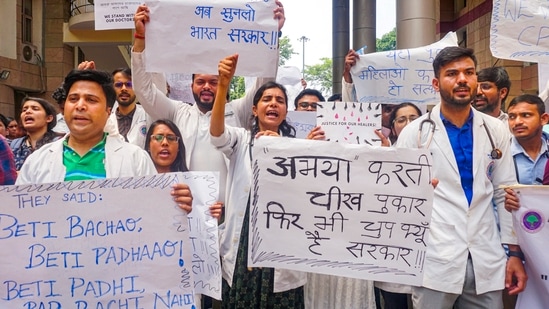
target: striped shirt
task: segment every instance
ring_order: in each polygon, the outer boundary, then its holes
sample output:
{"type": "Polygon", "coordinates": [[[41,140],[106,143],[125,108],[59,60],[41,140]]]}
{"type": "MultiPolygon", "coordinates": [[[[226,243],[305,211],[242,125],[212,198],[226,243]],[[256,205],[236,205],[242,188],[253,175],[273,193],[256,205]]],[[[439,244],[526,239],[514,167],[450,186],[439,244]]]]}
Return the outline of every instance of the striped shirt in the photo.
{"type": "Polygon", "coordinates": [[[68,139],[63,140],[63,163],[66,169],[65,180],[66,181],[100,179],[106,178],[105,159],[105,148],[107,133],[105,133],[102,140],[92,148],[82,157],[68,145],[68,139]]]}

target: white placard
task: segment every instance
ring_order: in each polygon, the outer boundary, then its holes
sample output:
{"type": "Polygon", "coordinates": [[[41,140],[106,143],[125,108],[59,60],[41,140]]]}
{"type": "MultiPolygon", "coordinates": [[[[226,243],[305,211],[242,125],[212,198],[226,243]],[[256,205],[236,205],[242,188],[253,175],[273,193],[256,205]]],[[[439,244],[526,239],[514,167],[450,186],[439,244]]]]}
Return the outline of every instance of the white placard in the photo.
{"type": "Polygon", "coordinates": [[[133,0],[121,0],[117,1],[109,0],[95,0],[93,3],[94,7],[95,29],[96,30],[125,29],[135,29],[133,17],[138,7],[142,2],[133,0]]]}
{"type": "Polygon", "coordinates": [[[310,132],[316,125],[316,119],[317,115],[315,112],[305,111],[288,111],[286,118],[287,122],[295,128],[296,132],[296,138],[300,138],[305,139],[310,132]]]}
{"type": "Polygon", "coordinates": [[[11,248],[0,252],[0,271],[2,278],[0,285],[0,308],[109,308],[194,308],[193,271],[194,263],[187,216],[174,202],[170,194],[172,184],[181,182],[184,178],[193,192],[193,204],[202,205],[211,204],[211,194],[217,194],[217,190],[207,186],[212,184],[211,177],[192,177],[177,172],[152,176],[32,185],[8,186],[0,187],[0,198],[2,205],[0,216],[0,243],[3,248],[11,248]],[[204,196],[208,196],[208,200],[199,200],[204,196]]]}
{"type": "Polygon", "coordinates": [[[381,145],[381,140],[373,131],[381,128],[382,108],[380,103],[335,102],[324,102],[322,108],[317,108],[317,125],[322,126],[327,140],[355,144],[381,145]]]}
{"type": "Polygon", "coordinates": [[[351,72],[356,91],[358,101],[363,102],[390,103],[395,104],[405,102],[410,102],[418,105],[432,103],[437,103],[441,100],[432,86],[432,81],[434,77],[432,62],[440,50],[448,46],[457,46],[457,37],[454,32],[450,32],[441,40],[433,44],[418,48],[389,51],[360,55],[356,65],[352,67],[351,72]]]}
{"type": "Polygon", "coordinates": [[[549,63],[549,2],[537,0],[493,0],[492,16],[490,34],[490,49],[494,57],[522,61],[549,63]]]}
{"type": "Polygon", "coordinates": [[[549,236],[549,227],[548,223],[549,215],[549,206],[547,202],[549,198],[549,186],[517,186],[512,188],[518,193],[521,206],[518,211],[513,212],[513,220],[514,228],[518,238],[520,247],[526,258],[525,266],[528,278],[525,290],[519,294],[516,309],[546,308],[549,303],[549,264],[546,263],[549,259],[549,253],[545,250],[549,236]]]}
{"type": "Polygon", "coordinates": [[[218,61],[228,56],[238,52],[239,58],[235,76],[275,77],[278,57],[278,39],[277,22],[274,18],[273,11],[276,5],[274,0],[256,0],[250,1],[240,0],[210,1],[188,0],[184,1],[174,0],[145,1],[150,10],[150,21],[147,25],[146,45],[147,71],[154,72],[218,74],[218,61]]]}
{"type": "Polygon", "coordinates": [[[286,138],[262,137],[255,141],[253,149],[253,182],[250,218],[250,243],[248,255],[248,266],[280,268],[373,280],[418,285],[422,284],[423,268],[433,197],[433,189],[430,183],[432,159],[428,150],[390,148],[286,138]]]}
{"type": "Polygon", "coordinates": [[[165,73],[166,81],[170,87],[170,91],[169,98],[187,103],[191,105],[195,103],[194,97],[192,91],[192,74],[172,73],[165,73]]]}
{"type": "Polygon", "coordinates": [[[219,251],[218,226],[217,219],[213,218],[210,213],[210,206],[219,201],[219,172],[185,172],[179,180],[184,183],[188,183],[191,187],[193,199],[193,211],[188,215],[189,235],[192,246],[192,270],[194,278],[194,283],[195,293],[204,294],[219,300],[221,300],[221,284],[222,280],[220,256],[219,251]]]}

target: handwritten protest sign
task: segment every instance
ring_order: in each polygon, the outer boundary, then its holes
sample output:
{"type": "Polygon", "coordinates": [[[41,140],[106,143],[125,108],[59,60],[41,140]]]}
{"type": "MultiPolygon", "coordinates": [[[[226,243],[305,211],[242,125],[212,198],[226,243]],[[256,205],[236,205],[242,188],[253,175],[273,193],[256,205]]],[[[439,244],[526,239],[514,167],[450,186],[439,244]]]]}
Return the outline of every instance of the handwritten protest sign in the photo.
{"type": "Polygon", "coordinates": [[[197,0],[180,1],[176,0],[146,1],[150,9],[151,20],[147,26],[146,47],[145,52],[147,56],[147,71],[152,72],[192,73],[218,74],[218,61],[236,52],[240,55],[235,76],[246,76],[275,77],[278,56],[278,39],[277,22],[274,18],[273,11],[276,5],[274,0],[251,1],[235,0],[208,2],[197,0]]]}
{"type": "Polygon", "coordinates": [[[129,0],[118,1],[106,0],[94,0],[94,8],[95,30],[122,29],[134,29],[134,24],[133,17],[138,7],[141,3],[141,1],[129,0]]]}
{"type": "Polygon", "coordinates": [[[492,16],[490,34],[490,48],[493,55],[499,58],[523,61],[527,61],[549,63],[549,27],[547,26],[549,21],[549,2],[536,0],[493,0],[492,16]]]}
{"type": "Polygon", "coordinates": [[[549,186],[513,186],[514,190],[518,193],[521,206],[518,211],[513,212],[513,220],[514,228],[518,238],[520,247],[524,254],[526,259],[525,267],[528,275],[528,281],[525,290],[519,294],[516,309],[545,308],[549,302],[549,265],[547,262],[549,255],[547,251],[543,249],[547,246],[547,239],[549,239],[549,227],[548,223],[549,215],[549,206],[547,203],[549,196],[549,186]]]}
{"type": "MultiPolygon", "coordinates": [[[[211,180],[206,177],[190,179],[180,173],[128,178],[0,187],[0,197],[3,206],[0,215],[0,244],[9,250],[0,251],[0,271],[2,278],[0,285],[0,307],[9,308],[194,308],[193,273],[194,263],[187,216],[174,202],[170,194],[172,184],[180,182],[184,179],[198,196],[208,195],[218,191],[209,187],[211,180]],[[197,193],[201,190],[207,190],[205,194],[197,193]]],[[[195,195],[194,203],[205,204],[210,202],[197,200],[195,195]]]]}
{"type": "Polygon", "coordinates": [[[296,138],[306,138],[309,133],[315,127],[317,114],[315,112],[301,111],[288,111],[286,118],[286,121],[296,129],[296,138]]]}
{"type": "Polygon", "coordinates": [[[279,66],[276,77],[276,82],[281,84],[285,86],[288,97],[288,106],[289,110],[294,110],[295,108],[294,103],[295,99],[304,88],[301,82],[302,76],[299,68],[292,66],[279,66]]]}
{"type": "Polygon", "coordinates": [[[194,283],[195,293],[204,294],[219,300],[221,299],[221,282],[222,282],[217,219],[213,218],[210,213],[210,206],[219,200],[219,172],[187,172],[182,174],[179,180],[190,185],[193,197],[193,211],[187,215],[189,227],[189,235],[192,246],[192,270],[194,278],[194,283]]]}
{"type": "Polygon", "coordinates": [[[418,104],[438,103],[439,99],[436,92],[432,86],[433,72],[432,63],[438,52],[446,46],[457,46],[457,37],[455,33],[451,32],[438,42],[418,48],[388,51],[361,55],[356,65],[352,67],[351,72],[359,102],[392,103],[410,102],[418,104]]]}
{"type": "Polygon", "coordinates": [[[317,125],[320,125],[325,132],[326,140],[357,144],[380,145],[381,140],[374,132],[375,129],[381,129],[381,117],[382,113],[381,104],[377,103],[336,102],[325,102],[323,108],[317,108],[317,125]]]}
{"type": "Polygon", "coordinates": [[[432,205],[433,189],[430,184],[431,174],[431,157],[428,150],[399,149],[384,147],[373,148],[369,146],[295,139],[262,137],[256,141],[253,150],[253,182],[250,218],[250,240],[248,265],[281,268],[351,277],[416,285],[421,284],[432,205]]]}
{"type": "Polygon", "coordinates": [[[194,104],[194,99],[191,86],[192,82],[192,74],[169,73],[165,73],[166,81],[170,87],[170,91],[169,96],[172,99],[181,101],[190,104],[194,104]]]}

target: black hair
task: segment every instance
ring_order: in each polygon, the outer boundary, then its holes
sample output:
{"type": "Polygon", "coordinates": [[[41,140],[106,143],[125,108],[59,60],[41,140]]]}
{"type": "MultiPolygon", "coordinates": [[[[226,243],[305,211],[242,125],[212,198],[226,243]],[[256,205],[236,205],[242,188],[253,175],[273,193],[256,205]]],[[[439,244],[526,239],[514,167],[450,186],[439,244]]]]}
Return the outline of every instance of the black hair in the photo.
{"type": "Polygon", "coordinates": [[[63,85],[64,90],[68,96],[70,89],[75,82],[80,81],[89,81],[94,82],[100,85],[105,95],[107,107],[112,108],[116,99],[116,93],[113,86],[113,80],[110,74],[106,72],[97,70],[72,70],[65,78],[63,85]]]}
{"type": "MultiPolygon", "coordinates": [[[[287,110],[288,106],[288,99],[287,95],[286,88],[282,85],[273,81],[269,81],[261,86],[256,92],[253,98],[253,105],[256,106],[260,100],[266,90],[274,88],[278,88],[283,92],[287,110]]],[[[295,137],[296,133],[295,128],[292,126],[284,119],[279,126],[279,130],[281,131],[283,136],[295,137]]],[[[251,132],[252,140],[259,131],[259,126],[258,117],[254,116],[251,132]]]]}
{"type": "Polygon", "coordinates": [[[8,120],[8,117],[7,117],[2,114],[0,114],[0,122],[2,122],[7,130],[9,123],[10,122],[12,122],[8,120]]]}
{"type": "Polygon", "coordinates": [[[398,110],[409,106],[414,108],[418,114],[418,116],[421,116],[422,114],[421,110],[414,104],[410,102],[404,102],[395,106],[391,113],[389,118],[391,129],[389,136],[390,141],[394,144],[396,141],[398,137],[393,132],[394,128],[394,124],[398,110]]]}
{"type": "Polygon", "coordinates": [[[64,104],[66,100],[66,93],[63,87],[63,85],[62,85],[57,88],[56,88],[52,94],[52,98],[60,105],[64,104]]]}
{"type": "Polygon", "coordinates": [[[295,97],[294,104],[297,109],[298,105],[298,101],[303,97],[306,95],[309,95],[316,96],[319,102],[323,102],[326,100],[325,99],[321,92],[317,90],[308,88],[303,90],[295,97]]]}
{"type": "Polygon", "coordinates": [[[469,58],[473,60],[475,67],[477,66],[477,60],[474,54],[474,50],[469,48],[465,48],[457,46],[450,46],[442,49],[436,56],[433,62],[433,66],[435,77],[439,79],[440,73],[440,69],[444,66],[459,59],[464,58],[469,58]]]}
{"type": "Polygon", "coordinates": [[[342,99],[342,95],[341,93],[337,93],[332,95],[327,99],[327,101],[332,102],[337,101],[341,101],[342,99]]]}
{"type": "Polygon", "coordinates": [[[157,126],[162,124],[167,126],[171,130],[173,131],[175,135],[179,137],[178,144],[178,152],[176,157],[174,161],[170,167],[170,171],[175,172],[183,172],[188,171],[185,160],[186,154],[186,150],[183,142],[182,135],[180,131],[176,125],[171,121],[167,119],[160,119],[153,122],[148,129],[146,136],[145,144],[144,149],[150,156],[150,148],[151,136],[157,126]]]}
{"type": "Polygon", "coordinates": [[[479,83],[489,81],[487,82],[492,82],[497,86],[498,91],[504,88],[508,90],[505,96],[502,100],[502,105],[503,105],[509,93],[511,86],[511,82],[508,74],[505,68],[501,67],[490,67],[482,69],[477,72],[477,80],[479,83]]]}
{"type": "Polygon", "coordinates": [[[56,126],[57,122],[57,117],[56,119],[57,111],[53,104],[52,104],[46,100],[41,98],[31,97],[24,97],[22,101],[21,106],[23,107],[26,102],[29,101],[34,101],[38,103],[44,108],[47,117],[48,116],[52,116],[52,121],[50,121],[47,125],[47,131],[52,131],[52,129],[56,126]]]}
{"type": "Polygon", "coordinates": [[[509,104],[508,109],[509,109],[513,106],[517,105],[519,103],[526,103],[534,105],[536,105],[538,112],[540,116],[545,113],[545,105],[542,99],[538,96],[530,94],[523,94],[513,98],[509,104]]]}
{"type": "Polygon", "coordinates": [[[113,79],[114,77],[114,75],[118,73],[121,73],[126,77],[130,79],[132,78],[132,73],[130,68],[124,67],[126,68],[119,68],[115,69],[112,73],[113,79]]]}

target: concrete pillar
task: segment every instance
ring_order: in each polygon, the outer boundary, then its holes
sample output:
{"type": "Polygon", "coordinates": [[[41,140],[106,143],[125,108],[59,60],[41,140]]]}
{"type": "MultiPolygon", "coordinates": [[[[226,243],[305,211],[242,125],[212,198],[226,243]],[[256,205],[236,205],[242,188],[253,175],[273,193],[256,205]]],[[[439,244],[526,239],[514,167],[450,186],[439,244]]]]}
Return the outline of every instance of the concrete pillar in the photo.
{"type": "Polygon", "coordinates": [[[350,27],[349,19],[350,15],[349,6],[349,0],[332,0],[333,11],[332,16],[332,38],[333,70],[333,82],[332,93],[341,93],[341,80],[343,72],[344,60],[346,54],[350,46],[349,31],[350,27]]]}
{"type": "Polygon", "coordinates": [[[353,39],[352,46],[355,51],[366,45],[367,47],[364,53],[371,53],[376,51],[376,0],[353,0],[353,39]]]}
{"type": "Polygon", "coordinates": [[[435,0],[396,0],[396,6],[397,10],[396,14],[397,44],[397,49],[413,48],[431,44],[436,41],[435,0]]]}

